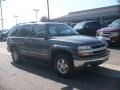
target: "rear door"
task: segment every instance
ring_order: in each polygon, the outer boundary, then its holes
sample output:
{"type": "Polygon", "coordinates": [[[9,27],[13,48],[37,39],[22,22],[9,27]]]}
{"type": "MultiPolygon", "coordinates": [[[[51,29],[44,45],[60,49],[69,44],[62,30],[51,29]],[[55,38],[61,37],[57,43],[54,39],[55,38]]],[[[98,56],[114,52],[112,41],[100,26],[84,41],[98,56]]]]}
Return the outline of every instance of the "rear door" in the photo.
{"type": "Polygon", "coordinates": [[[28,45],[29,41],[29,37],[28,36],[32,30],[32,25],[31,24],[29,25],[23,25],[17,36],[17,40],[20,53],[20,54],[24,55],[28,55],[29,47],[28,45]]]}
{"type": "Polygon", "coordinates": [[[21,29],[21,25],[17,25],[19,26],[15,26],[11,29],[10,30],[8,34],[7,43],[8,46],[7,47],[10,52],[10,47],[13,46],[19,46],[19,40],[17,34],[18,36],[18,33],[21,29]]]}

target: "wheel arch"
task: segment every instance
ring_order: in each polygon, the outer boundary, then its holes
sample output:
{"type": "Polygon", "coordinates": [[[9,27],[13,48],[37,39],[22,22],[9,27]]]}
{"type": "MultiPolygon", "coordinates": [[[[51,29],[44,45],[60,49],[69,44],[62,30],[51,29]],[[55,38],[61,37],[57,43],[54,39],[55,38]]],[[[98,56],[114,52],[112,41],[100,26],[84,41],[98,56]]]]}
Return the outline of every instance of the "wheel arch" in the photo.
{"type": "Polygon", "coordinates": [[[52,50],[51,51],[51,61],[52,65],[55,59],[59,54],[68,55],[72,58],[73,61],[72,52],[70,50],[62,49],[54,49],[52,50]]]}

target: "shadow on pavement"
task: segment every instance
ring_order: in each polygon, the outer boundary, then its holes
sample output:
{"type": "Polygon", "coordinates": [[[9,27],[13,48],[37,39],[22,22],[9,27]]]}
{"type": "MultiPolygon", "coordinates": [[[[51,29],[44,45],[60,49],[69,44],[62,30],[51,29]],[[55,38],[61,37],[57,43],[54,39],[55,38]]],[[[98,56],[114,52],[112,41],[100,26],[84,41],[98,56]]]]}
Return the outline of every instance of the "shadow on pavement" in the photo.
{"type": "MultiPolygon", "coordinates": [[[[120,79],[118,78],[116,78],[108,76],[103,75],[95,72],[91,72],[89,68],[89,70],[80,72],[81,71],[74,72],[74,73],[71,77],[67,78],[61,78],[55,74],[54,75],[54,71],[51,68],[47,66],[47,67],[43,65],[35,64],[32,63],[27,61],[24,61],[24,64],[22,61],[20,64],[16,64],[12,63],[14,66],[18,68],[28,72],[31,73],[32,73],[41,77],[49,79],[58,83],[61,83],[67,85],[64,87],[60,89],[63,90],[75,90],[73,89],[82,90],[120,90],[120,79]]],[[[100,67],[97,69],[93,69],[96,71],[98,70],[100,73],[100,67]]],[[[113,72],[112,70],[111,72],[113,72]]]]}
{"type": "Polygon", "coordinates": [[[91,70],[93,72],[97,72],[95,73],[101,74],[112,77],[120,78],[120,71],[115,70],[104,67],[98,66],[100,67],[97,67],[93,69],[91,68],[89,71],[91,70]]]}

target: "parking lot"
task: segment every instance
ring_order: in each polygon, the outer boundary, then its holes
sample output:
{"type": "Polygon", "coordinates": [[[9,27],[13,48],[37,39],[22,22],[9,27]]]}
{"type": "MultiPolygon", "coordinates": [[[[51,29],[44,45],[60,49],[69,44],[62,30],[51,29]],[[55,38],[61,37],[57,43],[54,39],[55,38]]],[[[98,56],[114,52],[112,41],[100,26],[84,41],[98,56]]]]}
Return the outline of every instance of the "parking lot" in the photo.
{"type": "Polygon", "coordinates": [[[110,53],[110,58],[107,62],[102,65],[98,67],[93,69],[93,68],[88,69],[85,71],[79,72],[81,71],[74,72],[74,73],[71,78],[66,78],[66,79],[58,77],[53,71],[52,69],[47,66],[42,65],[38,64],[34,64],[30,62],[26,61],[23,64],[23,62],[20,64],[16,64],[12,63],[12,59],[10,53],[7,51],[6,46],[6,42],[0,42],[0,90],[97,90],[120,90],[120,45],[114,45],[110,48],[111,54],[110,53]]]}

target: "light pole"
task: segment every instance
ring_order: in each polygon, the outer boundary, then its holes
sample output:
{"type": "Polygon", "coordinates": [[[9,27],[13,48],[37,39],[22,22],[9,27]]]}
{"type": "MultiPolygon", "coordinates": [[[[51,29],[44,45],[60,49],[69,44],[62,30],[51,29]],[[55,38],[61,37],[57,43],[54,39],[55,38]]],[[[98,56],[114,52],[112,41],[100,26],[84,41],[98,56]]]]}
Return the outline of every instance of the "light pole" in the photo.
{"type": "Polygon", "coordinates": [[[36,9],[33,9],[34,12],[35,10],[36,17],[36,21],[37,23],[37,18],[38,14],[37,16],[38,13],[36,13],[40,10],[36,9]]]}
{"type": "Polygon", "coordinates": [[[2,1],[6,1],[4,0],[0,0],[0,5],[1,17],[1,25],[3,30],[4,28],[3,22],[3,18],[2,7],[2,1]]]}
{"type": "Polygon", "coordinates": [[[20,16],[15,15],[14,17],[17,25],[18,22],[18,19],[16,19],[20,16]]]}
{"type": "Polygon", "coordinates": [[[48,22],[50,18],[49,11],[49,0],[47,0],[47,5],[48,17],[48,22]]]}

